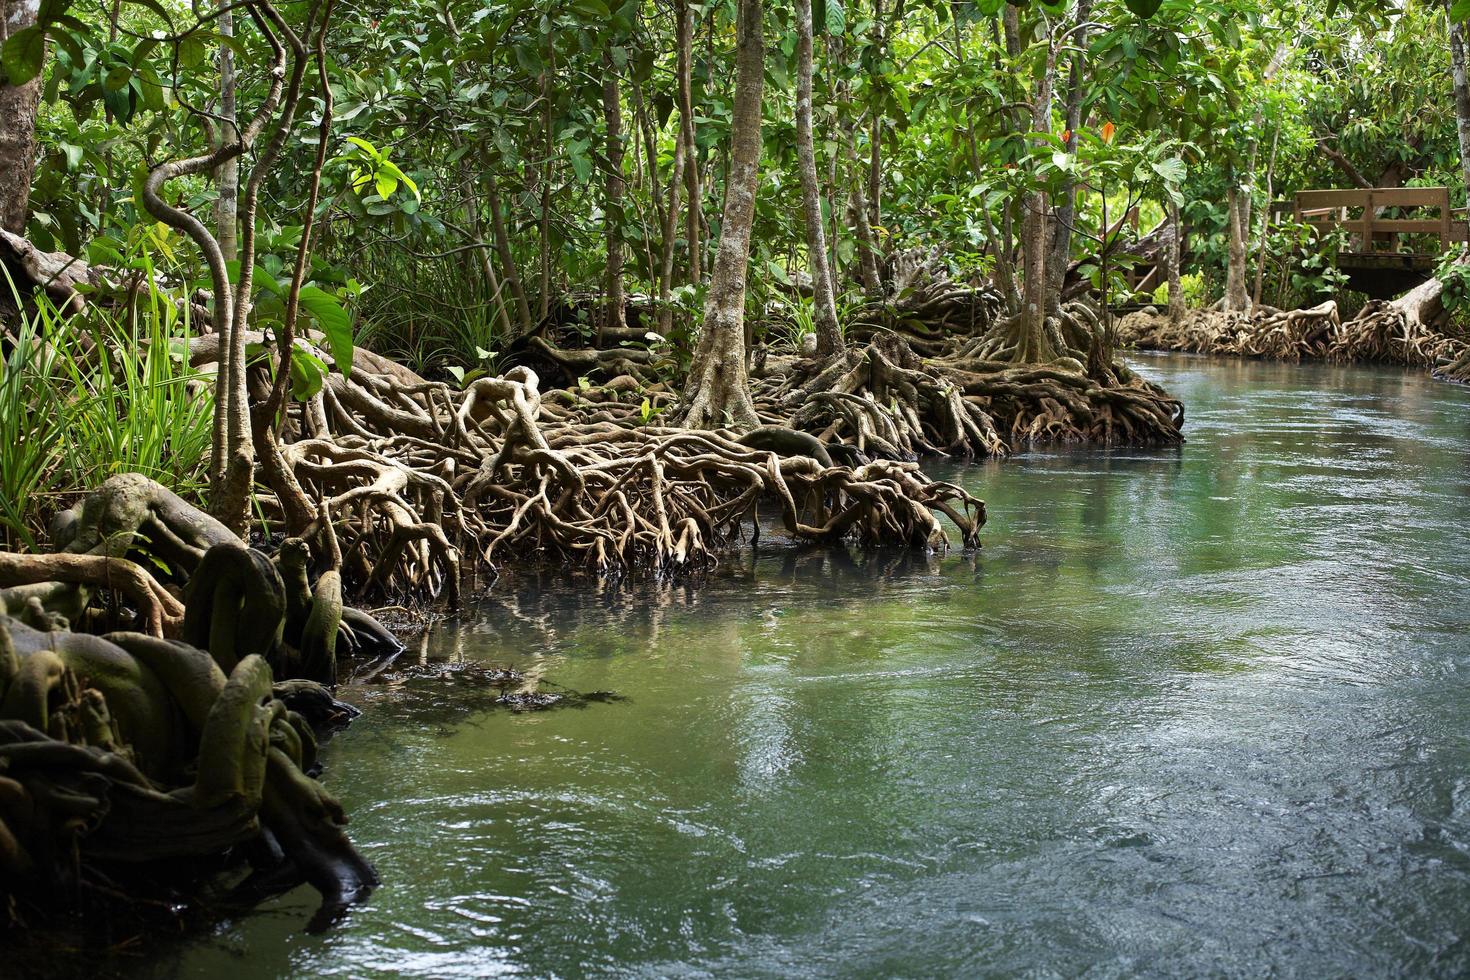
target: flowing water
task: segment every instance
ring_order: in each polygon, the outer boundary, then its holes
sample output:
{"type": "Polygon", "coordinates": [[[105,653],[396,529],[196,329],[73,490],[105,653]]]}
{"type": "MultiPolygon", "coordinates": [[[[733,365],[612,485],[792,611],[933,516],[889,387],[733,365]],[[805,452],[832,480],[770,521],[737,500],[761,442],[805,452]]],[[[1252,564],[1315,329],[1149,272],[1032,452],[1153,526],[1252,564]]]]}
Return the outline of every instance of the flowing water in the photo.
{"type": "Polygon", "coordinates": [[[326,750],[326,782],[353,814],[352,835],[380,870],[385,886],[327,936],[301,934],[314,897],[303,889],[137,970],[150,976],[815,975],[1465,975],[1470,957],[1470,392],[1397,371],[1143,357],[1139,362],[1189,405],[1188,445],[1179,450],[1032,454],[1000,464],[933,468],[987,499],[992,517],[979,555],[938,558],[796,550],[768,538],[701,586],[606,590],[563,573],[501,585],[468,619],[429,638],[427,657],[511,665],[570,689],[621,695],[573,709],[514,714],[471,677],[349,691],[367,714],[326,750]]]}

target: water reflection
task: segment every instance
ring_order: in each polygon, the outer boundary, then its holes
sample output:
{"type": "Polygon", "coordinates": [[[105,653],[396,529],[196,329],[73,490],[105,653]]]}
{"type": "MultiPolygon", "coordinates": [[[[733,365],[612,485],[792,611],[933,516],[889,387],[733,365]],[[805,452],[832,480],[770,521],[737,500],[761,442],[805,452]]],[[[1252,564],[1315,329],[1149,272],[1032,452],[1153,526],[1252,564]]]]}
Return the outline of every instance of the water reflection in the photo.
{"type": "Polygon", "coordinates": [[[787,547],[766,540],[701,583],[610,588],[557,569],[500,581],[475,614],[430,636],[422,658],[505,664],[580,691],[614,690],[628,699],[577,711],[511,715],[450,684],[411,706],[371,687],[354,692],[370,712],[328,751],[328,781],[355,815],[353,829],[388,884],[336,934],[296,936],[305,895],[137,970],[146,975],[314,975],[855,974],[1459,974],[1470,970],[1470,740],[1466,730],[1470,562],[1470,392],[1399,372],[1163,357],[1140,361],[1190,406],[1189,444],[1164,452],[1039,453],[1005,463],[938,468],[988,501],[992,518],[981,553],[947,558],[787,547]]]}

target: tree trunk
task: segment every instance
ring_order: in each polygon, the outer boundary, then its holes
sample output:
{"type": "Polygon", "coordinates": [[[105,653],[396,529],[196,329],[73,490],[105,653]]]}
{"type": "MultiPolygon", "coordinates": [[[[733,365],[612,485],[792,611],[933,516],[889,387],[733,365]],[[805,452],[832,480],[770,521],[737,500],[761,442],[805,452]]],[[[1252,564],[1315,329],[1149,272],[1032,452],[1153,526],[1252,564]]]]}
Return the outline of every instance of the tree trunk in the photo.
{"type": "MultiPolygon", "coordinates": [[[[883,113],[874,104],[870,124],[870,151],[867,172],[867,185],[868,219],[870,227],[882,226],[881,191],[882,163],[881,148],[883,129],[883,113]]],[[[884,19],[884,9],[882,0],[874,0],[872,29],[874,53],[871,63],[873,67],[871,76],[875,82],[882,77],[879,67],[882,63],[885,54],[886,34],[884,19]]],[[[902,11],[902,1],[897,10],[902,11]]]]}
{"type": "Polygon", "coordinates": [[[673,323],[672,294],[674,259],[676,246],[681,185],[683,181],[687,155],[682,122],[675,143],[675,154],[668,189],[668,201],[661,229],[661,249],[658,286],[659,305],[657,319],[657,331],[666,338],[671,331],[673,323]]]}
{"type": "Polygon", "coordinates": [[[525,290],[511,250],[509,238],[505,224],[496,179],[492,172],[487,171],[486,178],[492,230],[497,254],[499,258],[504,279],[516,304],[520,335],[528,334],[535,327],[525,290]]]}
{"type": "MultiPolygon", "coordinates": [[[[1467,79],[1467,58],[1464,25],[1456,22],[1450,16],[1451,0],[1446,0],[1445,6],[1449,27],[1453,83],[1455,98],[1458,140],[1461,157],[1462,179],[1470,196],[1470,83],[1467,79]]],[[[1469,196],[1466,204],[1470,204],[1469,196]]]]}
{"type": "MultiPolygon", "coordinates": [[[[238,257],[238,238],[237,215],[239,187],[239,157],[231,157],[216,169],[217,197],[215,207],[215,233],[226,261],[235,261],[238,257]]],[[[222,129],[222,139],[227,142],[237,139],[236,75],[231,47],[222,43],[219,48],[220,100],[219,123],[222,129]]],[[[225,38],[233,37],[233,11],[228,5],[220,10],[217,24],[220,35],[225,38]]]]}
{"type": "Polygon", "coordinates": [[[736,61],[736,80],[731,135],[732,151],[719,243],[706,303],[702,337],[693,361],[685,394],[688,407],[684,423],[691,428],[712,428],[728,424],[745,429],[759,424],[751,397],[745,360],[744,315],[746,276],[759,173],[764,52],[762,28],[762,0],[739,0],[736,61]]]}
{"type": "Polygon", "coordinates": [[[495,271],[488,246],[484,244],[483,224],[481,218],[481,205],[465,165],[465,158],[460,159],[460,180],[464,195],[469,231],[478,245],[473,251],[479,262],[481,274],[494,297],[497,313],[504,335],[504,343],[509,343],[516,335],[510,318],[506,296],[500,280],[495,271]]]}
{"type": "MultiPolygon", "coordinates": [[[[1049,287],[1046,270],[1049,245],[1049,207],[1046,193],[1039,189],[1024,195],[1021,239],[1023,279],[1022,288],[1022,307],[1014,359],[1020,363],[1041,363],[1051,360],[1054,355],[1046,338],[1045,325],[1049,287]]],[[[1031,131],[1036,134],[1050,133],[1057,41],[1051,37],[1047,59],[1036,81],[1032,97],[1031,131]]],[[[1038,150],[1047,145],[1039,134],[1032,142],[1038,150]]],[[[1007,13],[1015,9],[1008,4],[1007,13]]]]}
{"type": "MultiPolygon", "coordinates": [[[[1248,237],[1251,224],[1253,182],[1258,158],[1259,143],[1253,135],[1247,142],[1245,157],[1247,164],[1243,182],[1232,166],[1227,189],[1227,207],[1229,211],[1229,237],[1224,308],[1227,312],[1249,312],[1252,305],[1246,282],[1247,276],[1248,237]]],[[[1270,61],[1263,71],[1262,82],[1269,82],[1284,64],[1291,50],[1289,43],[1282,42],[1277,45],[1270,61]]],[[[1259,110],[1254,118],[1258,128],[1263,117],[1259,110]]]]}
{"type": "Polygon", "coordinates": [[[1238,185],[1233,167],[1228,176],[1226,203],[1228,220],[1228,238],[1226,280],[1223,309],[1228,312],[1249,312],[1251,305],[1246,283],[1246,233],[1249,190],[1238,185]]]}
{"type": "MultiPolygon", "coordinates": [[[[1066,271],[1070,257],[1073,226],[1076,220],[1076,179],[1069,178],[1065,181],[1053,226],[1047,265],[1048,286],[1047,307],[1053,312],[1059,309],[1066,271]]],[[[1064,142],[1067,152],[1075,154],[1079,139],[1078,130],[1081,124],[1081,106],[1084,93],[1083,67],[1087,43],[1087,26],[1079,26],[1068,41],[1074,48],[1069,66],[1065,112],[1066,135],[1064,142]]],[[[1079,25],[1086,25],[1091,15],[1092,0],[1078,0],[1075,12],[1075,22],[1079,25]]]]}
{"type": "Polygon", "coordinates": [[[609,48],[604,54],[602,96],[604,116],[606,125],[606,242],[607,246],[605,312],[601,320],[602,329],[621,330],[625,325],[622,276],[623,266],[623,236],[622,232],[624,187],[623,162],[624,155],[618,73],[609,48]]]}
{"type": "Polygon", "coordinates": [[[808,248],[808,263],[813,281],[814,307],[818,355],[827,356],[841,348],[842,340],[838,325],[833,286],[829,267],[822,219],[819,182],[816,169],[812,115],[812,71],[813,27],[810,0],[795,0],[797,27],[797,80],[796,113],[797,147],[808,248]]]}
{"type": "Polygon", "coordinates": [[[869,221],[869,215],[865,189],[865,172],[856,155],[853,138],[849,131],[844,141],[849,168],[852,213],[859,261],[860,273],[865,292],[872,298],[879,298],[882,293],[880,266],[873,228],[869,221]]]}
{"type": "Polygon", "coordinates": [[[1168,205],[1169,220],[1172,227],[1172,238],[1165,252],[1165,257],[1168,280],[1168,315],[1170,322],[1176,325],[1181,322],[1186,312],[1181,280],[1181,262],[1183,235],[1183,229],[1179,206],[1171,201],[1168,205]]]}
{"type": "MultiPolygon", "coordinates": [[[[550,308],[551,256],[550,227],[550,204],[554,157],[550,76],[553,65],[549,64],[542,70],[540,81],[540,97],[542,104],[543,149],[544,157],[540,179],[539,274],[539,318],[544,320],[550,308]]],[[[547,49],[550,62],[554,62],[554,46],[548,37],[547,49]]]]}
{"type": "Polygon", "coordinates": [[[1278,124],[1274,132],[1266,175],[1265,197],[1266,205],[1263,209],[1260,226],[1260,233],[1257,251],[1257,265],[1252,297],[1252,306],[1259,306],[1262,301],[1268,242],[1274,196],[1274,173],[1279,145],[1280,128],[1278,124]]]}
{"type": "MultiPolygon", "coordinates": [[[[0,228],[23,236],[28,218],[29,193],[36,159],[35,123],[43,73],[19,86],[0,84],[0,175],[4,175],[0,182],[0,228]]],[[[13,34],[33,24],[39,11],[39,0],[2,0],[0,6],[0,43],[13,34]]]]}
{"type": "Polygon", "coordinates": [[[688,260],[688,282],[697,287],[702,281],[702,195],[699,168],[699,156],[693,112],[692,43],[694,13],[686,0],[676,0],[676,10],[678,21],[677,36],[678,107],[680,114],[680,125],[685,147],[685,171],[687,206],[686,233],[688,260]]]}

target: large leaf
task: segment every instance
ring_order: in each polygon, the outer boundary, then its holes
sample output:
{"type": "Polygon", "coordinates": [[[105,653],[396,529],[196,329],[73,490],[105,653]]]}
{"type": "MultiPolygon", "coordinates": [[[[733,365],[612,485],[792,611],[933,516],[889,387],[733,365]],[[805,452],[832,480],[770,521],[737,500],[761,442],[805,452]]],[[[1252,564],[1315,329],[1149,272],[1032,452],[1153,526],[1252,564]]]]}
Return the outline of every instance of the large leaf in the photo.
{"type": "Polygon", "coordinates": [[[19,86],[36,76],[42,68],[45,52],[45,32],[40,26],[31,26],[17,32],[6,40],[0,51],[0,64],[4,67],[7,83],[12,86],[19,86]]]}
{"type": "Polygon", "coordinates": [[[326,337],[334,361],[339,371],[344,375],[351,375],[354,347],[350,316],[333,295],[318,287],[307,285],[302,288],[299,298],[301,307],[315,320],[326,337]]]}

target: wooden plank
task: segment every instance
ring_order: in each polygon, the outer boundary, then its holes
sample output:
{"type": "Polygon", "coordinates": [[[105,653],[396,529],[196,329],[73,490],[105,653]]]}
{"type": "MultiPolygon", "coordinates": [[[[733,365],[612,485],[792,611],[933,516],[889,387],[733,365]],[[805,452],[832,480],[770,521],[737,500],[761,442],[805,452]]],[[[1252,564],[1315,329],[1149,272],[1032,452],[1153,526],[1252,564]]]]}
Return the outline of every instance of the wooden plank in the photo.
{"type": "Polygon", "coordinates": [[[1374,207],[1448,207],[1448,187],[1421,187],[1419,188],[1375,188],[1370,191],[1358,192],[1371,194],[1374,207]]]}
{"type": "Polygon", "coordinates": [[[1431,234],[1441,237],[1448,236],[1448,219],[1433,218],[1435,219],[1373,219],[1373,229],[1378,232],[1388,232],[1406,234],[1431,234]]]}
{"type": "Polygon", "coordinates": [[[1298,208],[1304,210],[1338,207],[1367,207],[1369,191],[1360,189],[1353,190],[1311,190],[1298,192],[1296,196],[1298,208]]]}

